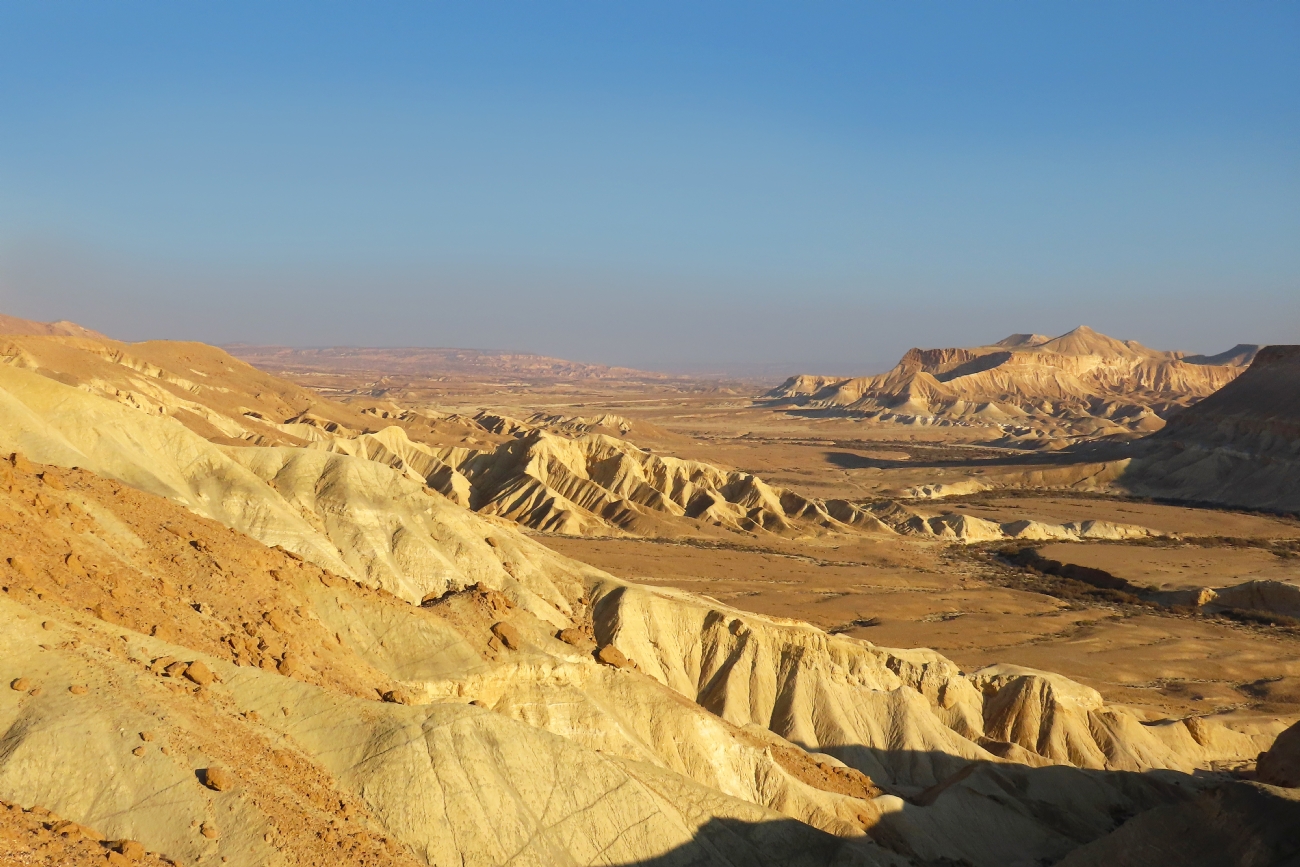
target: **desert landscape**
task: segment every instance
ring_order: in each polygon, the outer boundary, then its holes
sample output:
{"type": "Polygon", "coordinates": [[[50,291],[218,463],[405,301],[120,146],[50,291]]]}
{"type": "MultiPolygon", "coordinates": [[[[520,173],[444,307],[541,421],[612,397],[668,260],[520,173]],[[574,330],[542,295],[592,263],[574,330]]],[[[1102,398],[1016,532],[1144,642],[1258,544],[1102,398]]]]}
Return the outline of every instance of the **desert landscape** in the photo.
{"type": "Polygon", "coordinates": [[[1297,3],[377,3],[9,0],[0,9],[0,867],[1300,867],[1300,25],[1297,3]]]}
{"type": "Polygon", "coordinates": [[[664,375],[521,354],[436,350],[294,349],[159,341],[126,344],[74,325],[4,318],[0,360],[3,666],[0,853],[9,864],[840,864],[921,865],[1282,864],[1300,851],[1300,503],[1295,498],[1300,438],[1300,348],[1243,346],[1209,360],[1147,349],[1081,328],[1053,340],[1016,335],[999,348],[912,350],[885,376],[844,382],[795,374],[784,385],[664,375]]]}

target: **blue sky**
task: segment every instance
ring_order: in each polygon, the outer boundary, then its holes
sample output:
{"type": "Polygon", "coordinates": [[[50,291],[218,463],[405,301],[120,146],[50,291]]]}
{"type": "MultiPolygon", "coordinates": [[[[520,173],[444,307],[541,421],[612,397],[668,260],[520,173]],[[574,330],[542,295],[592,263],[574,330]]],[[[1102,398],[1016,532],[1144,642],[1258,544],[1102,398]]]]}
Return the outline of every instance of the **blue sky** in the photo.
{"type": "Polygon", "coordinates": [[[161,337],[298,344],[431,345],[521,349],[592,361],[677,369],[754,365],[849,372],[885,367],[910,345],[980,344],[1016,331],[1062,332],[1079,323],[1161,347],[1213,352],[1238,342],[1300,342],[1300,5],[1292,3],[329,3],[6,3],[0,7],[0,310],[37,319],[71,318],[128,340],[161,337]]]}

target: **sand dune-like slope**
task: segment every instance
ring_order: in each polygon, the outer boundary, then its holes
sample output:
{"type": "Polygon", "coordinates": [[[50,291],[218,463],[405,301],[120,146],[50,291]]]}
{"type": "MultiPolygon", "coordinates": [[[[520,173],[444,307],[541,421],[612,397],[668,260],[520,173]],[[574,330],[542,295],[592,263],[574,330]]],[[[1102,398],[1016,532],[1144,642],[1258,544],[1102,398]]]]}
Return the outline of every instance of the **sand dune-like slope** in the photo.
{"type": "Polygon", "coordinates": [[[1233,380],[1248,364],[1256,347],[1241,346],[1219,356],[1207,357],[1152,350],[1133,341],[1119,341],[1082,326],[1053,340],[1037,335],[1015,335],[988,347],[909,350],[894,369],[878,376],[846,379],[794,376],[766,396],[776,403],[905,423],[993,425],[1014,436],[1101,436],[1140,433],[1159,429],[1168,413],[1205,397],[1233,380]]]}
{"type": "Polygon", "coordinates": [[[1133,491],[1142,494],[1255,508],[1300,512],[1300,346],[1272,346],[1262,349],[1243,375],[1220,391],[1172,419],[1169,426],[1148,440],[1145,455],[1133,461],[1122,481],[1133,491]]]}
{"type": "MultiPolygon", "coordinates": [[[[121,400],[106,383],[136,384],[119,359],[61,372],[54,361],[87,364],[82,338],[30,338],[48,342],[0,369],[0,471],[0,801],[53,812],[103,852],[130,841],[181,864],[340,864],[1039,865],[1100,845],[1135,822],[1174,829],[1212,800],[1260,798],[1267,815],[1297,821],[1293,799],[1198,771],[1252,760],[1277,734],[1201,719],[1148,721],[1057,674],[998,665],[968,673],[932,650],[891,650],[791,621],[748,614],[691,594],[631,584],[543,549],[514,525],[487,480],[558,491],[575,505],[615,494],[659,520],[679,519],[702,492],[715,507],[799,511],[757,480],[644,452],[615,437],[533,431],[491,450],[455,455],[412,441],[403,427],[344,436],[324,405],[303,424],[331,437],[260,445],[243,436],[215,442],[177,417],[182,410],[121,400]],[[426,487],[425,458],[461,474],[467,506],[426,487]]],[[[212,367],[199,395],[223,417],[258,399],[275,426],[302,414],[286,384],[253,389],[239,367],[224,381],[212,367]]],[[[1261,857],[1290,857],[1289,840],[1258,828],[1247,835],[1261,857]]],[[[154,357],[205,357],[198,348],[159,347],[154,357]]]]}

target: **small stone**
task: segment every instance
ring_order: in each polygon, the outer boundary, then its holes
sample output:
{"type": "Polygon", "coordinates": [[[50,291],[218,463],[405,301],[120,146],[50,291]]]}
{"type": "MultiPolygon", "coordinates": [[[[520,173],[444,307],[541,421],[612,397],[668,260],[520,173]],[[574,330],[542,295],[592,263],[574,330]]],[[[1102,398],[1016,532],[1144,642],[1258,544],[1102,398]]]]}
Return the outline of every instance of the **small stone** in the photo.
{"type": "Polygon", "coordinates": [[[105,862],[112,867],[128,867],[134,862],[125,856],[115,851],[111,851],[105,852],[105,862]]]}
{"type": "Polygon", "coordinates": [[[486,709],[488,707],[486,703],[478,699],[474,699],[469,702],[470,705],[473,706],[486,709]]]}
{"type": "Polygon", "coordinates": [[[219,792],[228,791],[234,787],[236,782],[233,774],[221,767],[209,767],[203,771],[203,782],[208,788],[219,792]]]}
{"type": "Polygon", "coordinates": [[[38,686],[28,691],[28,695],[35,697],[41,695],[44,689],[38,686]]]}
{"type": "Polygon", "coordinates": [[[79,684],[75,684],[69,687],[69,692],[75,695],[85,695],[89,691],[87,686],[79,684]]]}
{"type": "Polygon", "coordinates": [[[580,647],[592,643],[589,637],[582,630],[571,627],[562,630],[557,634],[557,638],[565,643],[575,647],[580,647]]]}
{"type": "Polygon", "coordinates": [[[115,852],[119,853],[132,861],[138,861],[146,856],[146,851],[144,846],[140,842],[133,840],[125,839],[114,842],[111,847],[115,852]]]}
{"type": "Polygon", "coordinates": [[[50,621],[43,621],[41,625],[43,629],[47,630],[51,630],[54,628],[54,624],[50,621]]]}
{"type": "Polygon", "coordinates": [[[219,831],[213,824],[204,822],[200,828],[200,834],[207,839],[215,839],[219,837],[219,831]]]}
{"type": "Polygon", "coordinates": [[[140,740],[147,742],[150,742],[154,740],[154,734],[150,731],[143,731],[139,733],[140,740]]]}
{"type": "Polygon", "coordinates": [[[179,678],[183,676],[190,664],[182,661],[175,661],[165,667],[164,672],[166,676],[174,678],[179,678]]]}
{"type": "Polygon", "coordinates": [[[382,697],[384,702],[397,703],[408,705],[413,703],[411,697],[403,690],[399,688],[384,692],[382,697]]]}
{"type": "Polygon", "coordinates": [[[282,675],[287,676],[292,676],[300,671],[302,667],[301,661],[297,655],[293,653],[285,653],[281,661],[277,666],[276,670],[282,675]]]}
{"type": "Polygon", "coordinates": [[[184,673],[185,677],[195,683],[201,686],[208,686],[216,679],[215,675],[209,667],[201,661],[193,661],[186,669],[184,673]]]}
{"type": "Polygon", "coordinates": [[[29,473],[34,472],[34,466],[21,454],[16,452],[11,454],[9,460],[15,470],[20,472],[29,473]]]}
{"type": "Polygon", "coordinates": [[[290,632],[290,626],[285,620],[282,614],[277,611],[269,611],[264,614],[263,618],[274,630],[283,634],[290,632]]]}
{"type": "Polygon", "coordinates": [[[597,650],[596,657],[597,661],[605,665],[621,669],[628,670],[632,669],[632,664],[622,652],[612,645],[604,645],[597,650]]]}
{"type": "Polygon", "coordinates": [[[12,681],[10,685],[12,690],[17,691],[26,691],[32,687],[32,683],[27,677],[19,677],[12,681]]]}
{"type": "Polygon", "coordinates": [[[144,755],[147,749],[143,746],[139,746],[132,750],[132,754],[138,757],[140,757],[144,755]]]}
{"type": "Polygon", "coordinates": [[[491,627],[491,631],[508,649],[515,650],[519,650],[522,645],[522,637],[517,629],[511,624],[504,622],[498,622],[491,627]]]}

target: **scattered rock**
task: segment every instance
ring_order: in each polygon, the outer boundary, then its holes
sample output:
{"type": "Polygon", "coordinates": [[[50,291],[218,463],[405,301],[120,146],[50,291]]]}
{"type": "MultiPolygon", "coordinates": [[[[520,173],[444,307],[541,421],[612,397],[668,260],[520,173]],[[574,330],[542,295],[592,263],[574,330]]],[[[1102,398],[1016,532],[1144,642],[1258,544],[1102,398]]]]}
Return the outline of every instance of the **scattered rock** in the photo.
{"type": "Polygon", "coordinates": [[[231,790],[235,785],[235,778],[230,772],[220,767],[213,766],[206,769],[202,772],[202,779],[205,786],[215,791],[222,792],[231,790]]]}
{"type": "Polygon", "coordinates": [[[152,742],[154,739],[154,734],[150,731],[143,731],[139,733],[140,740],[147,742],[152,742]]]}
{"type": "Polygon", "coordinates": [[[572,646],[580,648],[594,643],[588,635],[578,628],[571,627],[559,631],[556,637],[563,642],[572,646]]]}
{"type": "Polygon", "coordinates": [[[277,632],[284,634],[290,632],[291,627],[280,612],[276,611],[269,611],[263,614],[263,620],[277,632]]]}
{"type": "Polygon", "coordinates": [[[132,754],[138,757],[142,757],[146,752],[146,748],[142,746],[139,746],[132,750],[132,754]]]}
{"type": "Polygon", "coordinates": [[[211,839],[216,839],[220,836],[218,830],[215,825],[205,822],[200,826],[200,833],[204,838],[211,839]]]}
{"type": "Polygon", "coordinates": [[[522,646],[522,637],[516,627],[506,622],[497,622],[491,627],[491,631],[501,642],[507,648],[513,650],[519,650],[522,646]]]}
{"type": "Polygon", "coordinates": [[[10,685],[14,691],[26,691],[32,687],[32,683],[27,677],[20,677],[13,680],[10,685]]]}
{"type": "Polygon", "coordinates": [[[145,857],[146,853],[145,847],[137,841],[128,839],[114,841],[110,847],[112,851],[119,853],[132,861],[137,861],[145,857]]]}
{"type": "Polygon", "coordinates": [[[286,652],[277,666],[277,670],[281,675],[288,676],[292,676],[302,670],[302,664],[300,659],[296,654],[286,652]]]}
{"type": "Polygon", "coordinates": [[[399,688],[384,692],[382,697],[384,702],[409,705],[414,703],[413,698],[405,691],[399,688]]]}
{"type": "Polygon", "coordinates": [[[105,862],[112,867],[128,867],[133,863],[133,860],[115,851],[111,851],[105,852],[105,862]]]}
{"type": "Polygon", "coordinates": [[[69,687],[69,692],[75,695],[85,695],[89,691],[87,686],[80,684],[75,684],[69,687]]]}
{"type": "Polygon", "coordinates": [[[188,663],[181,661],[177,661],[165,666],[164,672],[166,676],[174,678],[179,678],[184,675],[188,667],[188,663]]]}
{"type": "Polygon", "coordinates": [[[84,838],[97,841],[101,839],[99,835],[91,829],[69,820],[61,820],[51,826],[51,830],[60,835],[66,837],[84,837],[84,838]]]}
{"type": "Polygon", "coordinates": [[[596,653],[595,657],[597,661],[605,665],[625,670],[633,670],[633,663],[617,648],[612,645],[607,644],[599,648],[596,653]]]}
{"type": "Polygon", "coordinates": [[[194,661],[188,665],[184,673],[184,677],[201,686],[208,686],[217,678],[209,667],[201,661],[194,661]]]}

